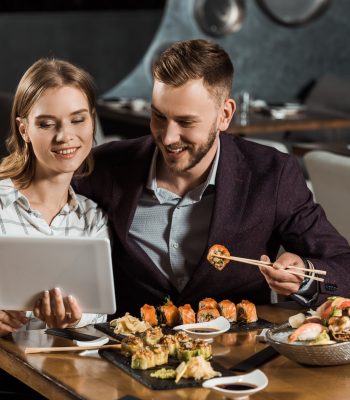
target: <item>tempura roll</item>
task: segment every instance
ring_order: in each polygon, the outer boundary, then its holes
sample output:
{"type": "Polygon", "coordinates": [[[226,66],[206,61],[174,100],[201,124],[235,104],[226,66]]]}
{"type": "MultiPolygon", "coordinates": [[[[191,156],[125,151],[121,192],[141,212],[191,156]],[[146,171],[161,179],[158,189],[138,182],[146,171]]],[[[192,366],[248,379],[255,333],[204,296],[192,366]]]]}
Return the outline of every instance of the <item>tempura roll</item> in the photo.
{"type": "Polygon", "coordinates": [[[145,332],[141,333],[141,337],[145,345],[151,346],[157,344],[162,337],[163,337],[163,333],[161,327],[157,326],[159,327],[155,327],[147,329],[145,332]]]}
{"type": "Polygon", "coordinates": [[[122,339],[121,344],[121,352],[124,356],[128,357],[135,353],[139,350],[143,348],[144,346],[143,342],[141,338],[134,335],[130,335],[122,339]]]}
{"type": "Polygon", "coordinates": [[[144,370],[155,367],[156,366],[155,359],[155,353],[148,347],[146,347],[139,350],[135,353],[132,355],[131,362],[131,368],[144,370]]]}

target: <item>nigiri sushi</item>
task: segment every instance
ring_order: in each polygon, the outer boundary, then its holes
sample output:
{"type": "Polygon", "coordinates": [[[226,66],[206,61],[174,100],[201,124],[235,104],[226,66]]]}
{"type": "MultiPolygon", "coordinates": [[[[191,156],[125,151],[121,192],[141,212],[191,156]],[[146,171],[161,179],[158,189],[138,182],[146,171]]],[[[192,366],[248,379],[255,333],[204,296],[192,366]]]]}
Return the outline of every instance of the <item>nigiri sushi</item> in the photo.
{"type": "Polygon", "coordinates": [[[237,316],[236,307],[234,303],[229,300],[223,300],[218,303],[218,307],[220,314],[224,317],[230,322],[238,321],[237,320],[237,316]]]}
{"type": "Polygon", "coordinates": [[[199,302],[198,309],[207,308],[214,308],[214,309],[218,308],[218,304],[217,303],[214,299],[210,298],[204,298],[199,302]]]}
{"type": "Polygon", "coordinates": [[[207,322],[213,319],[220,317],[220,313],[219,313],[218,309],[214,308],[202,308],[198,310],[197,315],[197,322],[207,322]]]}
{"type": "Polygon", "coordinates": [[[247,300],[242,300],[241,302],[237,304],[237,320],[240,321],[248,323],[256,322],[258,319],[255,304],[247,300]]]}
{"type": "Polygon", "coordinates": [[[288,338],[288,342],[293,343],[291,342],[300,341],[308,341],[315,340],[316,338],[322,331],[327,329],[326,327],[320,324],[316,323],[307,323],[303,324],[292,333],[288,338]]]}
{"type": "Polygon", "coordinates": [[[191,324],[196,322],[196,317],[195,313],[190,304],[186,304],[183,306],[178,307],[179,315],[179,324],[191,324]]]}
{"type": "Polygon", "coordinates": [[[143,321],[148,322],[151,326],[155,326],[158,325],[158,320],[156,312],[156,308],[154,306],[146,304],[144,304],[141,308],[140,310],[141,318],[143,321]]]}
{"type": "Polygon", "coordinates": [[[161,323],[163,323],[170,327],[176,326],[179,320],[179,313],[178,309],[173,303],[170,299],[167,299],[166,303],[163,305],[159,307],[159,310],[161,323]]]}

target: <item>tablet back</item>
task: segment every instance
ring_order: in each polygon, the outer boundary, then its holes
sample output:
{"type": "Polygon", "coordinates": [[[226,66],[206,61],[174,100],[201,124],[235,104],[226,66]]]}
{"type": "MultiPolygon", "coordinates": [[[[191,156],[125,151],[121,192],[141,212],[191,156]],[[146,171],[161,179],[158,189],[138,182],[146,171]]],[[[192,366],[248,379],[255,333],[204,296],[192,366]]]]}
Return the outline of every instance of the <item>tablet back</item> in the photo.
{"type": "Polygon", "coordinates": [[[116,309],[113,274],[111,256],[110,243],[108,239],[98,238],[58,238],[0,237],[0,309],[9,310],[32,310],[36,301],[41,295],[43,291],[59,287],[65,295],[71,294],[75,296],[83,311],[89,313],[104,313],[113,314],[116,309]]]}

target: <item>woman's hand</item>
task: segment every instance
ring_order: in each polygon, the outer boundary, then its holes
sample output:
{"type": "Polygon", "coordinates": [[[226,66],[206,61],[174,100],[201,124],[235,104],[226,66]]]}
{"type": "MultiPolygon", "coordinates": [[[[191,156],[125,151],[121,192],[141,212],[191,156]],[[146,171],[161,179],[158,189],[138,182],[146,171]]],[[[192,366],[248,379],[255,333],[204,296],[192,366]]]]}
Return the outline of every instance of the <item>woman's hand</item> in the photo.
{"type": "MultiPolygon", "coordinates": [[[[274,262],[273,267],[260,267],[260,270],[264,276],[270,288],[278,294],[285,295],[290,295],[298,291],[303,280],[303,277],[292,274],[285,269],[291,266],[304,267],[304,263],[302,259],[298,256],[296,254],[285,252],[274,262]]],[[[270,261],[269,256],[264,255],[259,259],[262,261],[270,261]]]]}
{"type": "Polygon", "coordinates": [[[69,296],[63,297],[59,288],[54,288],[49,291],[45,291],[41,299],[38,300],[33,310],[34,315],[46,323],[49,328],[55,327],[60,328],[73,327],[79,322],[82,316],[82,312],[80,307],[73,296],[69,296]]]}
{"type": "Polygon", "coordinates": [[[8,334],[16,331],[20,328],[25,324],[26,324],[28,320],[24,311],[10,311],[0,310],[0,337],[4,336],[8,334]]]}

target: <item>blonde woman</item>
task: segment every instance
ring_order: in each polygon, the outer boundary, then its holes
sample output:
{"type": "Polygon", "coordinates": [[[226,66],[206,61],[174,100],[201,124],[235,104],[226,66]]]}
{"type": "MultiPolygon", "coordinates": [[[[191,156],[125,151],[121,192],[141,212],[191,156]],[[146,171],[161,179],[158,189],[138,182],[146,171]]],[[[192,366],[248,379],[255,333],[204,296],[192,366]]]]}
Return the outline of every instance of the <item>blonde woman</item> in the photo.
{"type": "MultiPolygon", "coordinates": [[[[56,59],[40,59],[27,70],[19,82],[13,103],[11,119],[11,130],[7,143],[9,155],[3,159],[0,165],[0,240],[2,235],[59,236],[91,236],[108,237],[107,221],[102,212],[93,201],[75,193],[70,185],[73,175],[88,175],[93,169],[93,160],[91,152],[95,128],[95,102],[93,81],[88,73],[74,65],[65,61],[56,59]]],[[[106,315],[84,314],[74,297],[70,296],[63,297],[58,288],[43,288],[43,296],[37,303],[31,313],[27,312],[0,310],[0,336],[16,331],[24,326],[28,329],[51,327],[79,327],[92,323],[105,321],[106,315]]]]}

